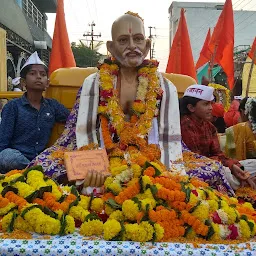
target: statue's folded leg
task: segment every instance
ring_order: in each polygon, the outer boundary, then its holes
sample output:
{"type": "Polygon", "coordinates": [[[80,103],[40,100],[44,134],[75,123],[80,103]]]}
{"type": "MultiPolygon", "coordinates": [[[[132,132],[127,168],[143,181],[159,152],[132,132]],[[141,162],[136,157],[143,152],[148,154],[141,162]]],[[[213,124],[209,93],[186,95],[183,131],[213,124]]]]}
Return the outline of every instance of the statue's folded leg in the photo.
{"type": "Polygon", "coordinates": [[[227,193],[231,196],[235,195],[234,191],[226,178],[225,174],[225,170],[222,164],[219,162],[189,151],[185,144],[183,142],[182,148],[183,146],[183,156],[186,168],[186,171],[189,176],[193,176],[198,178],[204,181],[210,185],[213,188],[221,192],[227,193]]]}

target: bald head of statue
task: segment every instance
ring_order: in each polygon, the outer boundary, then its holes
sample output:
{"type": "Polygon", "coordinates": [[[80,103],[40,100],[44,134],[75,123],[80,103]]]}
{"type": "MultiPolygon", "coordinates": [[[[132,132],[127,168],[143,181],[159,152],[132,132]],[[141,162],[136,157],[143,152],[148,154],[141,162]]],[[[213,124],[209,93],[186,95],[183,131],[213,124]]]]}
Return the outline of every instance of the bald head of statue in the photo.
{"type": "Polygon", "coordinates": [[[116,58],[120,65],[126,67],[136,67],[140,65],[146,57],[149,51],[150,47],[150,40],[145,38],[145,32],[143,20],[135,13],[128,12],[120,17],[116,20],[114,22],[112,26],[112,41],[107,41],[107,47],[108,51],[112,54],[112,56],[116,58]]]}

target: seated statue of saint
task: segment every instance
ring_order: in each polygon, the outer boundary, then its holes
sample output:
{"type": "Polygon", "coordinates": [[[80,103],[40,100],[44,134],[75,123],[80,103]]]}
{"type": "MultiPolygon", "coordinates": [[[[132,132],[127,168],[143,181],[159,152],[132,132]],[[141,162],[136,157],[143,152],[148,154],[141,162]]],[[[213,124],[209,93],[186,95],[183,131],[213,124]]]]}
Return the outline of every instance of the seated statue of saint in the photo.
{"type": "MultiPolygon", "coordinates": [[[[75,104],[68,119],[63,133],[53,146],[47,149],[33,160],[30,165],[41,164],[46,174],[57,180],[66,175],[66,171],[60,151],[67,151],[80,149],[89,145],[98,144],[101,148],[105,148],[108,153],[112,175],[125,171],[132,173],[133,177],[138,177],[143,165],[148,162],[164,171],[177,170],[184,174],[199,177],[215,188],[226,191],[232,195],[233,191],[225,177],[221,163],[190,152],[181,141],[179,109],[178,97],[176,87],[168,80],[163,77],[161,73],[157,71],[158,64],[157,60],[145,60],[150,48],[150,40],[146,39],[143,19],[137,14],[128,12],[115,20],[112,26],[112,41],[107,41],[107,48],[113,57],[105,60],[99,67],[99,71],[86,78],[78,93],[75,104]],[[184,164],[187,160],[182,161],[183,153],[189,159],[193,158],[193,164],[184,164]]],[[[104,180],[100,174],[90,174],[95,176],[85,183],[91,186],[102,185],[104,180]]]]}

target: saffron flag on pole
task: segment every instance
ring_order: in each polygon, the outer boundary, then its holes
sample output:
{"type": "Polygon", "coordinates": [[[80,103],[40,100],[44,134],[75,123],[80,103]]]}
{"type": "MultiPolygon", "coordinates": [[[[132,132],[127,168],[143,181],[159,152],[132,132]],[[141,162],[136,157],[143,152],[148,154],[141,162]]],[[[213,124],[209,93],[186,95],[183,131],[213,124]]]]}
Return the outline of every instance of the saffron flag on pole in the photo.
{"type": "Polygon", "coordinates": [[[196,64],[196,70],[205,64],[209,61],[210,61],[211,55],[210,50],[209,52],[208,46],[211,38],[211,34],[210,29],[209,27],[208,32],[206,38],[204,42],[204,44],[200,53],[199,59],[198,60],[196,64]]]}
{"type": "Polygon", "coordinates": [[[68,67],[75,67],[76,63],[74,57],[70,44],[66,26],[64,8],[64,1],[62,0],[58,0],[57,5],[57,10],[53,37],[52,44],[52,49],[50,57],[49,70],[49,74],[50,74],[55,70],[59,68],[68,67]]]}
{"type": "Polygon", "coordinates": [[[211,61],[214,63],[218,63],[226,74],[228,80],[229,88],[232,89],[234,85],[234,62],[233,58],[234,44],[234,23],[232,3],[231,0],[226,0],[224,7],[219,18],[215,27],[209,43],[209,49],[213,57],[211,61]]]}
{"type": "MultiPolygon", "coordinates": [[[[256,49],[256,38],[255,36],[254,41],[252,45],[251,50],[248,52],[248,56],[252,59],[254,58],[254,56],[256,49]]],[[[256,57],[254,60],[254,64],[256,65],[256,57]]]]}
{"type": "Polygon", "coordinates": [[[166,73],[174,73],[179,74],[188,75],[192,77],[196,80],[197,80],[196,72],[191,48],[190,40],[188,31],[184,12],[184,10],[182,7],[181,11],[179,23],[170,51],[167,67],[166,69],[166,73]]]}

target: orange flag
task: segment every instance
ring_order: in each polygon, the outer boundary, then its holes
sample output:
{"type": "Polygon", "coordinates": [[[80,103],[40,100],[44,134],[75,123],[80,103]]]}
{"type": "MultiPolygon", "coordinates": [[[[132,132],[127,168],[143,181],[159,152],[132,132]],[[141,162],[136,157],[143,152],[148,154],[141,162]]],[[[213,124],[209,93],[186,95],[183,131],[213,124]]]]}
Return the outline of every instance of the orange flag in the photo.
{"type": "Polygon", "coordinates": [[[201,50],[199,58],[196,64],[196,70],[200,67],[202,66],[209,61],[210,61],[211,54],[208,48],[209,43],[210,41],[211,35],[210,28],[209,28],[204,44],[202,50],[201,50]]]}
{"type": "MultiPolygon", "coordinates": [[[[249,51],[248,55],[252,60],[254,57],[254,56],[256,49],[256,36],[255,38],[250,51],[249,51]]],[[[254,64],[256,64],[256,57],[254,60],[254,64]]]]}
{"type": "Polygon", "coordinates": [[[174,73],[188,75],[192,77],[197,80],[196,72],[191,48],[189,35],[188,31],[185,17],[184,13],[184,9],[182,7],[181,11],[179,24],[172,44],[169,56],[168,65],[167,63],[166,73],[174,73]]]}
{"type": "Polygon", "coordinates": [[[63,0],[58,0],[57,10],[53,38],[52,45],[52,49],[50,57],[49,70],[49,74],[50,74],[55,70],[59,68],[68,67],[75,67],[76,63],[74,57],[70,44],[66,26],[64,10],[64,4],[63,0]]]}
{"type": "Polygon", "coordinates": [[[231,0],[226,0],[224,7],[218,20],[213,32],[209,45],[209,49],[211,53],[214,57],[214,62],[218,63],[223,69],[227,76],[230,89],[232,89],[234,85],[234,63],[233,59],[234,43],[234,23],[232,3],[231,0]]]}

